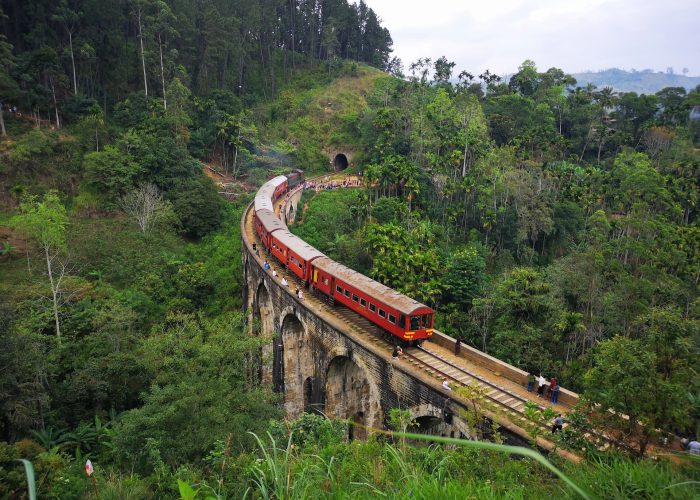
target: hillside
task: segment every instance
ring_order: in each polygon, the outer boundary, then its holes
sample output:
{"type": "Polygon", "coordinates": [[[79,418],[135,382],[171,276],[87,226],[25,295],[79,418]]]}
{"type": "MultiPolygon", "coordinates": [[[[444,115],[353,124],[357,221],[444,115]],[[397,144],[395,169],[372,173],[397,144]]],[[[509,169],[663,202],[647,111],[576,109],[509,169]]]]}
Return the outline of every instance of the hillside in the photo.
{"type": "MultiPolygon", "coordinates": [[[[288,355],[310,344],[286,344],[284,319],[265,315],[277,328],[263,331],[255,319],[261,295],[248,294],[241,257],[241,215],[264,180],[300,167],[308,176],[329,172],[334,152],[346,152],[364,180],[358,188],[304,192],[305,215],[295,230],[335,259],[433,308],[437,329],[526,371],[552,377],[591,401],[552,440],[585,458],[581,465],[557,464],[568,477],[597,497],[693,498],[700,476],[684,456],[645,458],[660,440],[659,430],[693,438],[700,435],[700,362],[699,233],[700,122],[688,120],[688,110],[700,103],[700,90],[645,96],[566,88],[571,78],[556,68],[541,73],[531,60],[507,84],[485,73],[483,86],[468,76],[461,86],[451,84],[454,63],[422,59],[413,67],[421,77],[401,79],[388,75],[392,36],[366,3],[346,1],[96,0],[0,0],[0,301],[0,498],[24,498],[28,480],[19,458],[33,462],[39,498],[437,498],[567,498],[571,491],[535,459],[514,460],[499,447],[503,431],[485,420],[480,391],[464,395],[475,411],[453,415],[448,406],[430,406],[437,420],[462,419],[461,435],[448,446],[422,446],[386,429],[423,431],[398,392],[377,407],[384,424],[365,443],[351,440],[350,421],[332,421],[317,413],[286,420],[284,403],[307,394],[268,383],[268,373],[285,373],[288,355]],[[605,427],[634,449],[597,450],[584,439],[590,427],[605,427]],[[87,457],[96,465],[93,480],[84,474],[87,457]],[[242,310],[246,298],[253,299],[253,310],[242,310]]],[[[527,409],[533,444],[554,411],[543,398],[541,407],[527,409]]],[[[322,398],[306,408],[325,410],[328,372],[315,366],[312,390],[322,398]]],[[[351,371],[344,371],[349,384],[367,388],[351,371]]]]}
{"type": "Polygon", "coordinates": [[[576,73],[571,75],[577,80],[577,84],[582,87],[590,83],[600,88],[611,86],[615,91],[630,92],[635,92],[639,94],[653,94],[667,87],[683,87],[688,91],[700,85],[700,77],[690,77],[682,75],[657,72],[651,70],[635,71],[627,71],[616,68],[595,72],[588,72],[576,73]]]}

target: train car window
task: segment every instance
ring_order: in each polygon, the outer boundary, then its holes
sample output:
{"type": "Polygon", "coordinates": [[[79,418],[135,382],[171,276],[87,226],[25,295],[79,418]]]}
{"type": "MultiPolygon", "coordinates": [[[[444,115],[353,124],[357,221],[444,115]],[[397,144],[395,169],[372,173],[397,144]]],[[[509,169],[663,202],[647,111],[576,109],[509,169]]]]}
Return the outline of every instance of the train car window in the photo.
{"type": "Polygon", "coordinates": [[[414,331],[420,329],[420,317],[418,316],[411,316],[410,319],[410,330],[414,331]]]}
{"type": "Polygon", "coordinates": [[[357,295],[355,294],[353,294],[352,297],[352,299],[354,302],[358,302],[359,299],[357,295]]]}
{"type": "Polygon", "coordinates": [[[386,312],[380,308],[378,313],[380,317],[385,318],[386,318],[386,312]]]}
{"type": "Polygon", "coordinates": [[[344,294],[346,297],[350,297],[350,292],[349,290],[345,290],[344,293],[344,294]]]}
{"type": "Polygon", "coordinates": [[[338,286],[336,286],[336,290],[337,292],[342,294],[343,291],[342,287],[338,286]]]}
{"type": "Polygon", "coordinates": [[[366,300],[361,298],[360,301],[361,308],[362,307],[366,307],[366,300]]]}
{"type": "Polygon", "coordinates": [[[422,324],[423,328],[429,328],[430,324],[430,315],[427,314],[422,316],[422,324]]]}
{"type": "Polygon", "coordinates": [[[405,327],[405,317],[402,313],[399,317],[399,325],[400,325],[405,327]]]}
{"type": "Polygon", "coordinates": [[[369,310],[374,313],[375,311],[376,313],[376,306],[374,304],[370,303],[369,306],[369,310]]]}
{"type": "Polygon", "coordinates": [[[300,263],[298,263],[298,267],[301,269],[303,269],[303,265],[300,263]]]}
{"type": "Polygon", "coordinates": [[[391,323],[396,324],[396,317],[394,315],[390,314],[389,314],[388,318],[391,323]]]}

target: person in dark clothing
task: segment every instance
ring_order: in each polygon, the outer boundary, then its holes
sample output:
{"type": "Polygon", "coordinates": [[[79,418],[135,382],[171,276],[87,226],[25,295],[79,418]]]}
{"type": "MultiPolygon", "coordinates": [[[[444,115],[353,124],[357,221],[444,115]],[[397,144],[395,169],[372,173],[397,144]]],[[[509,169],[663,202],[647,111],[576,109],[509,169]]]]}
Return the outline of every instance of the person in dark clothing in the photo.
{"type": "Polygon", "coordinates": [[[554,433],[557,431],[562,431],[564,419],[563,420],[562,414],[559,414],[555,417],[554,422],[552,428],[552,433],[554,433]]]}
{"type": "Polygon", "coordinates": [[[459,339],[457,339],[455,343],[455,347],[454,349],[455,355],[459,355],[460,354],[461,346],[461,340],[459,339]]]}
{"type": "Polygon", "coordinates": [[[560,390],[560,386],[558,382],[557,381],[551,391],[551,400],[552,404],[557,404],[560,390]]]}

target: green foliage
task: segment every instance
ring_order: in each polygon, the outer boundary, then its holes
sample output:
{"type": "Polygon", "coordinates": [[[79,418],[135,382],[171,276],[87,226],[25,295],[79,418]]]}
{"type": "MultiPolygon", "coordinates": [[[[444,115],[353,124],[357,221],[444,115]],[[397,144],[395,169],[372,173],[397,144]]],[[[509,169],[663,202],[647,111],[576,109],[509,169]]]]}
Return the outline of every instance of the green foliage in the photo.
{"type": "Polygon", "coordinates": [[[452,254],[447,264],[445,280],[446,290],[446,301],[455,304],[460,310],[469,310],[473,299],[478,297],[482,294],[486,280],[486,264],[482,252],[476,246],[468,246],[452,254]]]}
{"type": "MultiPolygon", "coordinates": [[[[685,395],[690,384],[694,385],[683,365],[672,368],[669,364],[668,346],[662,340],[664,353],[654,352],[653,347],[660,339],[653,341],[651,351],[640,341],[619,336],[598,345],[595,354],[595,365],[585,375],[586,396],[599,403],[603,412],[598,418],[614,429],[622,429],[628,436],[628,442],[635,447],[640,456],[644,456],[647,446],[661,425],[683,426],[688,424],[689,400],[685,395]],[[652,397],[640,398],[638,394],[647,394],[652,397]],[[617,414],[605,414],[609,410],[617,414]]],[[[659,330],[654,328],[653,336],[658,335],[659,330]]]]}
{"type": "Polygon", "coordinates": [[[42,249],[48,254],[58,250],[64,250],[66,243],[66,230],[68,223],[68,219],[65,208],[55,192],[49,192],[41,200],[30,198],[21,204],[22,213],[11,220],[11,224],[18,229],[37,241],[42,249]]]}
{"type": "Polygon", "coordinates": [[[125,154],[114,146],[108,145],[101,151],[87,154],[84,159],[84,166],[87,182],[108,200],[114,202],[128,191],[133,185],[134,180],[141,174],[141,168],[129,154],[125,154]]]}
{"type": "MultiPolygon", "coordinates": [[[[151,389],[144,395],[144,405],[128,412],[122,416],[118,425],[115,448],[124,460],[134,461],[140,470],[149,470],[149,465],[142,449],[147,438],[152,438],[164,462],[170,466],[185,462],[193,462],[204,455],[217,439],[223,439],[231,429],[257,429],[261,424],[260,415],[275,413],[271,406],[272,398],[264,388],[246,389],[244,354],[260,347],[260,340],[246,335],[239,316],[224,315],[216,320],[199,320],[186,316],[171,316],[168,326],[157,329],[143,346],[144,364],[151,389]],[[237,408],[236,413],[231,413],[230,408],[237,408]]],[[[251,443],[240,435],[235,444],[238,451],[251,443]]]]}
{"type": "Polygon", "coordinates": [[[191,180],[177,183],[169,193],[175,213],[182,224],[185,234],[198,239],[211,232],[220,226],[224,203],[220,197],[213,183],[205,177],[200,177],[191,180]]]}

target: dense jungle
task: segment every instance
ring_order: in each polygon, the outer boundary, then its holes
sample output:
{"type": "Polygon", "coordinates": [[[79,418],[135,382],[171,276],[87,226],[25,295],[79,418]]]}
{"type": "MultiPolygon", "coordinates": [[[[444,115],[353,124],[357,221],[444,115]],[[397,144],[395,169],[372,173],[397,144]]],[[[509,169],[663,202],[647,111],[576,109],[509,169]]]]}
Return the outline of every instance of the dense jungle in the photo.
{"type": "MultiPolygon", "coordinates": [[[[27,476],[18,458],[31,460],[39,498],[330,498],[392,496],[399,498],[537,498],[577,494],[535,460],[455,444],[420,446],[414,441],[379,434],[365,442],[347,441],[347,424],[310,414],[286,422],[276,393],[260,382],[253,355],[266,340],[249,335],[243,310],[240,217],[261,184],[273,176],[300,167],[308,177],[331,173],[328,151],[347,151],[353,159],[344,174],[363,179],[360,188],[306,193],[293,232],[329,256],[436,309],[437,329],[524,370],[558,377],[562,385],[583,395],[579,427],[559,436],[559,444],[585,456],[581,465],[548,458],[593,498],[688,498],[699,495],[700,466],[693,456],[646,457],[666,432],[689,438],[700,436],[700,231],[698,225],[700,150],[700,88],[670,87],[648,95],[583,85],[557,67],[544,71],[528,59],[508,81],[487,70],[476,76],[444,57],[404,63],[392,55],[392,37],[371,7],[342,0],[118,0],[0,0],[0,497],[27,498],[27,476]],[[580,436],[588,423],[615,428],[621,436],[642,428],[633,451],[584,449],[580,436]],[[88,457],[95,466],[94,481],[83,472],[88,457]]],[[[386,422],[389,429],[410,432],[411,422],[397,409],[386,422]]]]}

